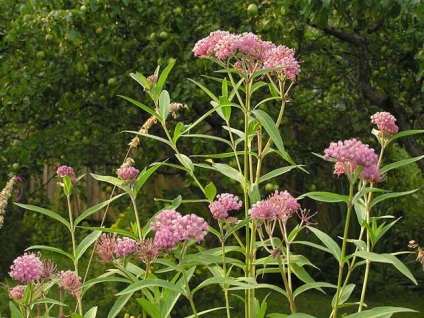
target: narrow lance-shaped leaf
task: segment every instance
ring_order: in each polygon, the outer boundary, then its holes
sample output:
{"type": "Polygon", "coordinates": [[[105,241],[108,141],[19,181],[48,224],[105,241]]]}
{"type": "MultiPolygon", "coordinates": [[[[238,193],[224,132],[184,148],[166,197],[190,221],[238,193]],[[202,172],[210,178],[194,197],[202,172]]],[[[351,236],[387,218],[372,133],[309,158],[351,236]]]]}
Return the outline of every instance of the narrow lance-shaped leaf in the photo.
{"type": "Polygon", "coordinates": [[[156,118],[158,121],[162,121],[162,119],[160,115],[153,109],[133,99],[132,98],[120,95],[117,95],[120,97],[126,100],[139,107],[148,113],[152,116],[156,118]]]}
{"type": "Polygon", "coordinates": [[[163,121],[166,121],[167,117],[168,117],[170,109],[170,98],[169,93],[165,90],[164,90],[160,93],[159,100],[159,111],[163,121]]]}
{"type": "Polygon", "coordinates": [[[23,204],[19,203],[16,203],[14,204],[24,209],[40,213],[58,221],[63,224],[69,229],[70,229],[70,223],[64,218],[57,213],[53,211],[49,210],[36,206],[23,204]]]}
{"type": "Polygon", "coordinates": [[[76,260],[78,261],[87,249],[99,238],[102,233],[101,231],[94,231],[85,237],[77,247],[76,250],[76,260]]]}
{"type": "Polygon", "coordinates": [[[125,194],[123,193],[113,197],[110,199],[100,203],[92,207],[91,207],[85,211],[79,216],[75,219],[74,224],[76,226],[82,221],[88,217],[89,216],[95,213],[101,209],[108,205],[115,200],[123,196],[125,194]]]}
{"type": "Polygon", "coordinates": [[[398,197],[406,195],[411,194],[417,191],[419,189],[415,189],[413,190],[401,192],[396,192],[384,194],[380,195],[373,199],[370,206],[372,207],[376,204],[384,200],[386,200],[392,198],[398,197]]]}
{"type": "Polygon", "coordinates": [[[261,110],[257,109],[258,110],[253,110],[252,113],[259,121],[266,131],[276,146],[281,152],[285,152],[284,144],[279,131],[276,125],[271,117],[265,112],[261,110]]]}

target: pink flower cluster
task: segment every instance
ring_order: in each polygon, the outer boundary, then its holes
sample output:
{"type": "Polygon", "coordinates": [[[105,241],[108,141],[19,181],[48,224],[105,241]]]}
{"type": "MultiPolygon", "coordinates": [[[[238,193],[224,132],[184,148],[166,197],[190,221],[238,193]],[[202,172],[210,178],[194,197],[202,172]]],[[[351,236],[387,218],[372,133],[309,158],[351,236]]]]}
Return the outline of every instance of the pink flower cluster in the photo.
{"type": "Polygon", "coordinates": [[[229,217],[228,212],[231,211],[235,211],[239,210],[242,206],[242,201],[240,201],[238,197],[228,193],[225,193],[217,195],[217,200],[214,201],[209,204],[209,208],[213,217],[216,219],[224,219],[229,217]]]}
{"type": "Polygon", "coordinates": [[[60,281],[59,284],[62,289],[67,290],[69,291],[71,295],[76,296],[80,293],[81,279],[81,278],[77,276],[75,271],[72,271],[68,270],[66,271],[62,271],[58,273],[58,277],[60,281]]]}
{"type": "Polygon", "coordinates": [[[394,116],[387,112],[378,112],[371,116],[371,121],[372,123],[377,125],[378,130],[384,133],[390,134],[394,134],[398,132],[398,127],[395,123],[396,119],[394,116]]]}
{"type": "Polygon", "coordinates": [[[127,167],[118,170],[117,173],[120,178],[125,181],[128,181],[136,179],[140,171],[137,169],[133,167],[127,167]]]}
{"type": "Polygon", "coordinates": [[[101,237],[97,243],[95,251],[100,257],[102,262],[110,262],[117,258],[124,258],[131,254],[135,253],[138,249],[138,243],[133,239],[127,237],[121,238],[117,238],[116,234],[110,235],[111,234],[102,233],[101,237]]]}
{"type": "Polygon", "coordinates": [[[190,214],[183,216],[175,210],[164,210],[155,217],[155,221],[151,223],[152,230],[156,232],[154,243],[158,248],[171,250],[177,246],[178,242],[193,239],[198,243],[202,241],[206,235],[208,230],[208,225],[204,219],[194,214],[190,214]]]}
{"type": "Polygon", "coordinates": [[[56,174],[60,177],[65,177],[63,176],[68,175],[71,179],[75,178],[75,174],[72,168],[72,167],[67,166],[63,165],[59,167],[58,167],[56,171],[56,174]]]}
{"type": "Polygon", "coordinates": [[[26,286],[27,285],[18,285],[16,286],[10,290],[9,289],[9,294],[11,298],[15,300],[19,300],[22,299],[26,286]]]}
{"type": "Polygon", "coordinates": [[[279,192],[277,191],[266,199],[258,202],[253,205],[249,211],[249,214],[252,219],[256,219],[264,221],[268,221],[279,220],[286,222],[300,207],[300,206],[296,199],[290,195],[287,191],[283,191],[279,192]]]}
{"type": "Polygon", "coordinates": [[[242,68],[239,62],[244,60],[250,61],[246,66],[249,73],[254,69],[282,68],[275,72],[281,73],[294,82],[300,71],[299,64],[294,56],[294,51],[288,48],[283,45],[277,46],[273,43],[269,41],[263,41],[256,35],[252,33],[234,34],[227,31],[215,31],[205,38],[198,41],[195,45],[193,49],[194,56],[199,56],[205,58],[216,58],[222,61],[235,56],[240,61],[235,64],[238,68],[242,68]]]}
{"type": "Polygon", "coordinates": [[[11,266],[11,270],[9,274],[12,278],[19,281],[23,283],[29,283],[38,280],[42,278],[44,273],[44,265],[42,261],[39,257],[32,253],[25,253],[25,254],[17,258],[13,261],[13,265],[11,266]]]}
{"type": "Polygon", "coordinates": [[[333,160],[336,162],[335,165],[334,173],[339,176],[347,172],[351,175],[358,167],[364,167],[360,174],[361,178],[369,182],[374,182],[381,181],[383,177],[381,175],[377,165],[378,161],[378,156],[373,149],[366,144],[364,144],[360,141],[353,138],[353,139],[342,141],[335,143],[334,142],[330,144],[329,148],[325,149],[324,154],[324,159],[329,161],[333,160]]]}

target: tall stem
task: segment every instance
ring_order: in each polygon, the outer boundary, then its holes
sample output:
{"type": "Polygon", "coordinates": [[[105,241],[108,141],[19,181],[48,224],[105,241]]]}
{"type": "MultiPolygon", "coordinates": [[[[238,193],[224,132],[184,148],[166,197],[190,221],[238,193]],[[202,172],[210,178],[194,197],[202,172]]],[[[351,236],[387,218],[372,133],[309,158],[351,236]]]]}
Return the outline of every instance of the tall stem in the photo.
{"type": "MultiPolygon", "coordinates": [[[[76,276],[79,277],[78,262],[76,249],[75,228],[72,209],[71,203],[71,199],[70,195],[67,195],[67,200],[69,217],[70,227],[69,229],[70,231],[72,243],[72,251],[74,267],[76,276]]],[[[82,300],[82,296],[77,295],[79,296],[75,297],[77,298],[77,303],[78,311],[80,315],[83,315],[82,300]]]]}
{"type": "MultiPolygon", "coordinates": [[[[225,238],[223,230],[223,228],[221,220],[219,220],[220,237],[221,245],[222,263],[223,273],[223,277],[227,277],[227,273],[225,251],[225,238]]],[[[229,300],[228,293],[228,285],[224,284],[223,288],[224,290],[224,294],[226,306],[226,310],[227,318],[231,317],[229,300]]]]}
{"type": "Polygon", "coordinates": [[[186,289],[187,294],[186,297],[188,298],[193,314],[195,318],[198,318],[197,310],[196,309],[191,292],[187,276],[184,265],[184,259],[186,248],[186,242],[184,242],[182,246],[181,252],[180,255],[180,262],[181,270],[186,289]]]}
{"type": "Polygon", "coordinates": [[[349,200],[348,204],[345,224],[341,251],[339,263],[339,268],[337,288],[336,295],[336,299],[332,313],[330,317],[336,318],[337,316],[339,303],[341,296],[341,289],[343,277],[343,271],[345,262],[346,248],[349,230],[349,226],[351,215],[352,209],[353,187],[354,185],[350,181],[349,192],[349,200]]]}
{"type": "Polygon", "coordinates": [[[142,233],[141,226],[138,214],[138,211],[135,199],[133,195],[131,195],[131,200],[133,205],[134,213],[136,221],[138,234],[139,240],[141,243],[142,239],[142,233]]]}

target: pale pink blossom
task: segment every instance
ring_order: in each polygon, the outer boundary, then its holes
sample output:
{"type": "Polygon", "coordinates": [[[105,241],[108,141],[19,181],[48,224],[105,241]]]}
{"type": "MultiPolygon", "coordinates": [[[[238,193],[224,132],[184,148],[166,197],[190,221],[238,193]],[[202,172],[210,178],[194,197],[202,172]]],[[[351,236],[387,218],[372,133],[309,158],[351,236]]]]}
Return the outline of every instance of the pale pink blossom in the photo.
{"type": "Polygon", "coordinates": [[[27,285],[18,285],[13,288],[9,290],[9,294],[12,299],[17,300],[21,300],[23,296],[26,286],[27,285]]]}
{"type": "Polygon", "coordinates": [[[264,221],[268,221],[279,220],[286,222],[300,207],[300,206],[295,198],[291,196],[291,194],[286,191],[277,192],[277,191],[270,195],[267,199],[259,201],[253,205],[249,211],[249,214],[252,219],[256,219],[264,221]]]}
{"type": "Polygon", "coordinates": [[[225,193],[217,195],[217,199],[209,204],[209,208],[213,217],[216,219],[221,219],[228,218],[228,212],[231,211],[235,211],[239,210],[242,206],[242,201],[239,200],[238,196],[234,196],[233,194],[225,193]]]}
{"type": "Polygon", "coordinates": [[[288,78],[293,81],[295,81],[296,77],[300,72],[300,67],[298,62],[294,56],[294,50],[290,49],[283,45],[279,45],[279,46],[275,48],[268,51],[266,57],[264,61],[264,68],[276,68],[280,67],[282,68],[276,71],[278,73],[282,73],[288,78]]]}
{"type": "Polygon", "coordinates": [[[154,260],[158,257],[160,252],[160,248],[154,244],[153,240],[151,239],[146,239],[138,245],[138,251],[137,249],[138,256],[142,262],[146,264],[149,263],[154,260]]]}
{"type": "Polygon", "coordinates": [[[20,256],[13,261],[13,264],[10,269],[9,275],[14,279],[19,281],[23,283],[29,283],[37,280],[43,277],[44,272],[44,268],[42,260],[39,257],[32,253],[25,253],[24,255],[20,256]]]}
{"type": "Polygon", "coordinates": [[[59,284],[62,289],[67,290],[69,291],[71,295],[76,296],[80,293],[81,279],[81,278],[77,276],[75,271],[72,271],[68,270],[66,271],[62,271],[58,273],[58,277],[60,281],[59,284]]]}
{"type": "Polygon", "coordinates": [[[96,254],[101,258],[101,262],[111,262],[114,258],[115,246],[116,238],[116,234],[111,235],[111,234],[102,233],[102,234],[100,238],[97,242],[95,249],[96,254]]]}
{"type": "Polygon", "coordinates": [[[174,231],[174,235],[178,238],[179,241],[185,241],[193,239],[198,243],[204,240],[208,230],[208,225],[204,219],[194,214],[188,214],[178,219],[175,225],[174,231]]]}
{"type": "Polygon", "coordinates": [[[377,165],[373,165],[371,166],[365,167],[360,173],[359,177],[364,180],[371,183],[383,181],[385,177],[381,173],[379,168],[377,165]]]}
{"type": "Polygon", "coordinates": [[[378,112],[371,116],[371,121],[372,123],[377,125],[378,130],[388,134],[394,134],[398,132],[398,126],[395,124],[396,118],[388,112],[378,112]]]}

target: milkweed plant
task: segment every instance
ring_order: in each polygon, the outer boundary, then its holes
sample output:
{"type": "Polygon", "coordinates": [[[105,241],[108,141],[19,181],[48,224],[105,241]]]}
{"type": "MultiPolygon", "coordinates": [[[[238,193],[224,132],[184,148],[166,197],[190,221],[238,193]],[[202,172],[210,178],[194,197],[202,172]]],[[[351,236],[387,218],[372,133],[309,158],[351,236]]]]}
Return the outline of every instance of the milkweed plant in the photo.
{"type": "MultiPolygon", "coordinates": [[[[296,305],[296,296],[315,289],[332,295],[330,318],[340,317],[347,306],[352,313],[343,317],[380,317],[414,310],[391,306],[371,308],[366,307],[366,291],[373,263],[385,263],[391,265],[416,285],[416,279],[397,256],[402,253],[376,253],[375,246],[396,222],[388,215],[377,215],[373,210],[382,201],[409,194],[416,190],[395,193],[382,189],[385,179],[391,170],[421,160],[424,156],[383,164],[385,149],[398,138],[424,132],[416,130],[399,132],[393,116],[386,112],[375,113],[371,118],[372,132],[379,144],[379,151],[354,138],[331,143],[318,156],[334,166],[334,173],[348,181],[348,193],[316,191],[303,194],[296,198],[286,189],[279,189],[266,197],[259,190],[261,184],[295,169],[308,170],[304,166],[296,164],[287,151],[280,130],[287,105],[301,67],[293,49],[264,40],[251,33],[236,34],[217,30],[195,44],[193,51],[195,57],[212,61],[217,66],[216,77],[206,77],[220,86],[220,92],[214,92],[198,81],[189,80],[210,99],[210,108],[192,123],[175,122],[175,113],[188,106],[171,101],[170,94],[164,89],[167,78],[176,63],[174,59],[161,71],[159,66],[150,77],[137,72],[130,75],[142,87],[152,104],[146,105],[129,97],[121,96],[150,116],[138,131],[128,131],[133,136],[128,153],[115,176],[91,175],[96,180],[110,184],[116,189],[109,199],[90,208],[75,217],[72,209],[71,198],[75,193],[76,185],[84,176],[77,177],[71,167],[62,166],[57,169],[57,177],[67,202],[68,216],[64,217],[53,211],[36,206],[16,203],[22,209],[38,212],[55,220],[66,230],[72,243],[70,250],[41,245],[32,246],[11,265],[9,274],[16,284],[9,287],[11,317],[16,318],[64,316],[91,318],[97,315],[98,307],[84,307],[84,296],[89,289],[98,284],[118,283],[123,288],[115,295],[116,301],[109,311],[108,318],[124,315],[124,307],[132,297],[140,307],[138,317],[169,318],[177,302],[184,299],[191,308],[190,317],[197,317],[210,313],[228,317],[241,315],[234,308],[234,302],[243,303],[245,317],[313,317],[296,305]],[[154,214],[147,223],[141,225],[137,203],[137,198],[146,181],[161,167],[183,170],[199,190],[200,197],[163,200],[163,208],[154,214]],[[345,205],[346,214],[342,237],[334,238],[317,228],[313,218],[319,212],[302,209],[302,201],[306,197],[318,201],[345,205]],[[84,228],[81,222],[125,195],[130,198],[133,221],[130,229],[99,227],[84,228]],[[295,244],[315,249],[334,258],[338,265],[337,281],[316,282],[308,272],[316,268],[307,256],[294,252],[295,244]],[[131,151],[142,143],[144,138],[149,138],[174,152],[171,159],[153,163],[143,169],[137,169],[136,161],[130,157],[131,151]],[[184,154],[179,148],[180,140],[195,138],[218,144],[224,153],[184,154]],[[221,306],[199,310],[196,305],[198,291],[212,286],[223,293],[221,306]],[[269,313],[266,298],[261,301],[257,298],[257,289],[266,289],[289,304],[290,313],[269,313]],[[211,171],[239,186],[218,194],[217,184],[204,182],[198,176],[198,171],[211,171]],[[213,227],[200,215],[177,212],[181,205],[188,211],[192,202],[204,205],[216,221],[213,227]],[[215,114],[222,120],[223,136],[205,134],[202,128],[206,118],[215,114]],[[44,250],[69,260],[72,268],[60,268],[41,254],[44,250]],[[94,262],[106,263],[109,269],[95,277],[88,275],[89,267],[94,262]],[[281,165],[264,174],[264,163],[271,154],[279,157],[281,165]],[[281,278],[281,284],[263,283],[262,276],[277,273],[281,278]],[[352,272],[363,270],[363,281],[357,286],[351,282],[352,272]],[[266,112],[264,104],[274,104],[279,111],[275,119],[266,112]],[[316,237],[314,242],[302,240],[300,235],[304,230],[316,237]],[[215,236],[215,246],[205,248],[204,240],[208,236],[215,236]],[[360,230],[358,236],[353,237],[349,230],[353,221],[360,230]],[[209,272],[200,280],[194,278],[199,267],[209,272]],[[91,257],[88,267],[81,267],[81,257],[86,254],[91,257]],[[91,233],[79,241],[77,233],[82,227],[91,233]],[[160,126],[162,131],[159,135],[151,134],[152,125],[160,126]],[[68,304],[69,298],[76,306],[72,309],[68,304]]],[[[16,178],[12,178],[0,195],[0,226],[16,178]]],[[[409,244],[418,250],[418,260],[423,262],[422,250],[414,240],[409,244]]]]}

